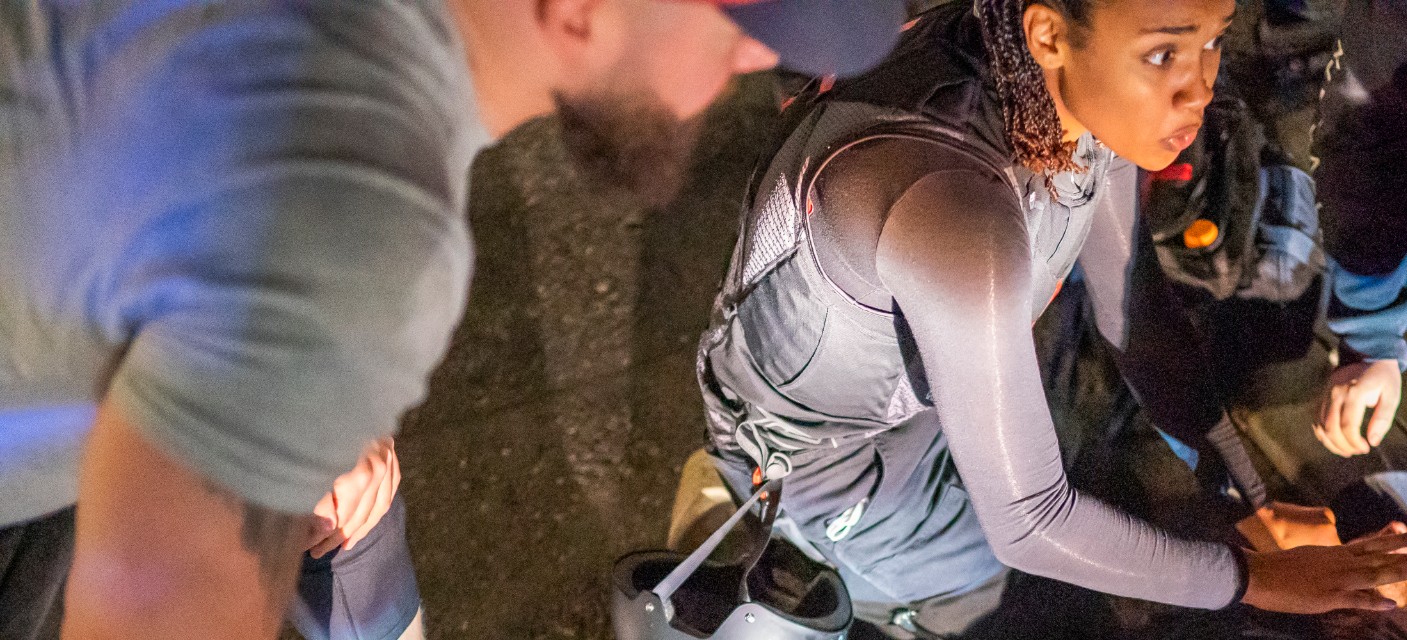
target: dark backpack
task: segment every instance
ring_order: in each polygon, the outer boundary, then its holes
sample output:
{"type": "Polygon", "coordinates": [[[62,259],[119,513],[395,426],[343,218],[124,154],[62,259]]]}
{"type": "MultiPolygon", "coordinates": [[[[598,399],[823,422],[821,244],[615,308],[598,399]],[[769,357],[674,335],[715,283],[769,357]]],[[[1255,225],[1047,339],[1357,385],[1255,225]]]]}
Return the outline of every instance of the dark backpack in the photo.
{"type": "Polygon", "coordinates": [[[1282,303],[1298,300],[1325,269],[1312,178],[1287,162],[1268,144],[1263,128],[1252,116],[1245,102],[1219,81],[1215,99],[1206,109],[1203,127],[1196,141],[1167,169],[1146,175],[1143,191],[1143,217],[1153,239],[1156,254],[1163,271],[1175,282],[1205,292],[1217,301],[1233,297],[1282,303]]]}

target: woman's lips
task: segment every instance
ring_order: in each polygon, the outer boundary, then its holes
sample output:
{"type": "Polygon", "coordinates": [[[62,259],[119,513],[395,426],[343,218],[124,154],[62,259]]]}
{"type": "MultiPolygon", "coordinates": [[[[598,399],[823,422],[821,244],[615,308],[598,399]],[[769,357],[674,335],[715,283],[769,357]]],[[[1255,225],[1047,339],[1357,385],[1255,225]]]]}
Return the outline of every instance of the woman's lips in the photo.
{"type": "Polygon", "coordinates": [[[1177,130],[1174,134],[1161,140],[1161,144],[1167,149],[1175,153],[1178,153],[1190,146],[1195,140],[1200,129],[1200,124],[1195,125],[1190,125],[1177,130]]]}

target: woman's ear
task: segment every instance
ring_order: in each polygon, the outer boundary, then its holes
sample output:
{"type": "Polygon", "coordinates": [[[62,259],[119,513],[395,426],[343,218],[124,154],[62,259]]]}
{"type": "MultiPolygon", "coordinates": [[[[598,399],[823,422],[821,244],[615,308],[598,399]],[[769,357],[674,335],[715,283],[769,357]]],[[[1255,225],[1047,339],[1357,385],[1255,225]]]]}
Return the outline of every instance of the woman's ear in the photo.
{"type": "Polygon", "coordinates": [[[1027,7],[1023,15],[1023,29],[1028,49],[1038,65],[1047,70],[1059,69],[1065,65],[1069,47],[1069,24],[1060,12],[1044,4],[1034,3],[1027,7]]]}

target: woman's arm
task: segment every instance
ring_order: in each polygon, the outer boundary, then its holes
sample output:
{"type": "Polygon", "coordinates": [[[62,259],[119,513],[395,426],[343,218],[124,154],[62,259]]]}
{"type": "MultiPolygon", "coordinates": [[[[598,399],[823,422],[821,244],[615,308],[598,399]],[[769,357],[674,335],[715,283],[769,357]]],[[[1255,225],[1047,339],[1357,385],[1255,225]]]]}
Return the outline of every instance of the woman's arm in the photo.
{"type": "MultiPolygon", "coordinates": [[[[894,206],[880,240],[877,267],[915,337],[933,392],[934,402],[957,465],[985,533],[1000,560],[1017,569],[1116,594],[1193,607],[1217,608],[1237,601],[1248,581],[1239,569],[1238,553],[1225,545],[1179,540],[1074,489],[1067,483],[1052,422],[1044,398],[1030,326],[1032,266],[1022,211],[999,177],[965,170],[932,174],[914,184],[894,206]]],[[[1361,589],[1407,572],[1404,559],[1350,546],[1250,555],[1248,603],[1281,610],[1318,611],[1347,606],[1378,607],[1384,600],[1361,589]]]]}
{"type": "Polygon", "coordinates": [[[984,530],[1000,561],[1018,569],[1117,594],[1201,608],[1218,608],[1235,601],[1243,583],[1234,551],[1223,545],[1177,540],[1124,513],[1074,491],[1067,481],[1054,428],[1045,400],[1030,325],[1033,268],[1023,213],[1009,188],[995,177],[969,172],[946,172],[932,175],[915,184],[895,205],[881,238],[877,267],[913,332],[933,390],[933,399],[956,462],[984,530]]]}

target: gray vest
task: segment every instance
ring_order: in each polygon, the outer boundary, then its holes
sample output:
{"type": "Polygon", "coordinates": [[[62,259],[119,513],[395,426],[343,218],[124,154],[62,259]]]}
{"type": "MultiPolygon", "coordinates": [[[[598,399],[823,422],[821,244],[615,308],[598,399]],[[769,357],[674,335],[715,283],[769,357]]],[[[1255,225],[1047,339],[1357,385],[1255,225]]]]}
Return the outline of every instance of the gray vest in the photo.
{"type": "Polygon", "coordinates": [[[1044,179],[1012,163],[1006,148],[999,106],[982,78],[985,71],[975,21],[968,15],[926,21],[908,32],[891,60],[872,73],[819,96],[804,96],[789,108],[795,127],[757,180],[743,216],[742,230],[709,327],[701,340],[698,369],[709,417],[711,437],[716,446],[741,449],[771,477],[790,472],[789,452],[836,445],[840,440],[870,436],[896,426],[932,405],[922,365],[901,313],[860,305],[826,277],[812,249],[807,211],[815,205],[814,184],[830,160],[860,142],[886,137],[905,137],[958,150],[1003,174],[1026,208],[1037,295],[1031,313],[1034,322],[1070,271],[1090,227],[1096,192],[1112,155],[1086,135],[1076,155],[1090,171],[1056,176],[1054,198],[1044,179]]]}

